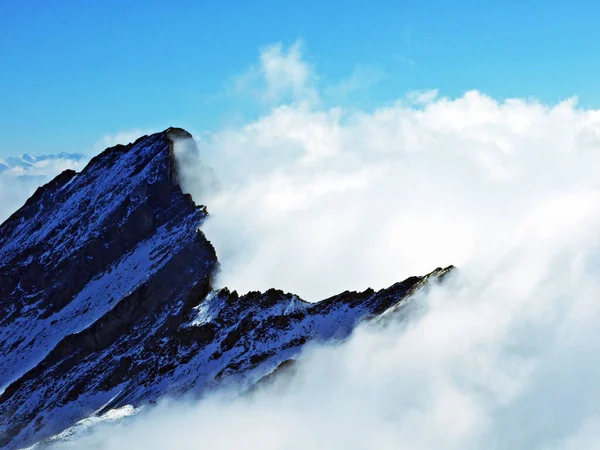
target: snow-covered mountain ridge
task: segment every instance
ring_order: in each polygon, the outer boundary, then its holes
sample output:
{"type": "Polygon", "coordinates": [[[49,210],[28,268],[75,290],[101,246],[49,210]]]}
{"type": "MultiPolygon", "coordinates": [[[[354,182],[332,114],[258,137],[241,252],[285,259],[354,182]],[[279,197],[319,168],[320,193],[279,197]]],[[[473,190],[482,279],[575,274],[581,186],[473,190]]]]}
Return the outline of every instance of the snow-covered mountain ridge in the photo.
{"type": "Polygon", "coordinates": [[[68,170],[37,190],[0,228],[0,446],[11,448],[23,447],[53,436],[82,420],[130,405],[138,409],[166,395],[199,394],[227,383],[242,389],[250,387],[284,362],[296,358],[308,341],[338,342],[348,337],[358,322],[378,318],[400,307],[418,290],[443,277],[453,268],[438,269],[423,277],[412,277],[379,291],[347,292],[316,303],[307,303],[296,296],[273,289],[240,295],[225,288],[216,292],[212,287],[212,277],[219,264],[213,247],[199,228],[208,213],[179,188],[173,141],[192,137],[182,129],[170,128],[160,133],[142,137],[132,144],[115,146],[94,157],[80,173],[68,170]]]}

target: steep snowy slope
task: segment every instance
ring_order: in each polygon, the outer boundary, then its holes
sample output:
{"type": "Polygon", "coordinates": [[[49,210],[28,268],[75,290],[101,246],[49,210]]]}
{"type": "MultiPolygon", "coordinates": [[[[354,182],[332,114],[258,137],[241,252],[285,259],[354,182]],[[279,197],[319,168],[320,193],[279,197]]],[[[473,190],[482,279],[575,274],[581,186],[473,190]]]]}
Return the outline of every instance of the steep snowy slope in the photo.
{"type": "Polygon", "coordinates": [[[252,292],[242,296],[228,290],[212,291],[211,277],[218,264],[213,247],[198,228],[207,213],[179,188],[172,146],[173,140],[192,138],[182,129],[171,129],[141,138],[131,145],[110,148],[92,160],[80,174],[68,170],[37,191],[22,208],[0,226],[0,442],[0,446],[15,448],[29,445],[60,432],[86,418],[129,405],[140,407],[165,395],[198,394],[225,383],[244,389],[274,370],[282,362],[297,357],[304,344],[311,340],[334,341],[345,339],[359,321],[376,318],[403,304],[414,292],[448,273],[451,268],[438,269],[425,277],[412,277],[381,291],[349,292],[312,304],[280,291],[252,292]]]}

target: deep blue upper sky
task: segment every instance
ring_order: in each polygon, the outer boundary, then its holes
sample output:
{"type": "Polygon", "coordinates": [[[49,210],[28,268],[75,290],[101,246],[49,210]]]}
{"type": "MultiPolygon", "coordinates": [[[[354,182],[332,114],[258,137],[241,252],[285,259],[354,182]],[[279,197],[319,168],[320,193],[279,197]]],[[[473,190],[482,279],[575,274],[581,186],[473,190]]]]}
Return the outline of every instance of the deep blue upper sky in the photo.
{"type": "Polygon", "coordinates": [[[414,89],[438,88],[443,96],[456,96],[475,88],[495,97],[532,97],[551,103],[576,95],[584,106],[600,107],[600,59],[597,48],[600,43],[600,7],[597,2],[533,1],[354,1],[334,2],[314,1],[132,1],[100,0],[78,1],[20,1],[0,0],[0,156],[25,152],[36,153],[85,150],[101,136],[123,130],[161,128],[172,124],[198,130],[215,128],[231,117],[253,115],[251,106],[223,94],[226,83],[256,61],[260,47],[280,41],[288,45],[301,38],[307,58],[315,68],[321,84],[333,84],[349,75],[358,64],[386,75],[352,100],[355,106],[368,107],[397,98],[414,89]]]}

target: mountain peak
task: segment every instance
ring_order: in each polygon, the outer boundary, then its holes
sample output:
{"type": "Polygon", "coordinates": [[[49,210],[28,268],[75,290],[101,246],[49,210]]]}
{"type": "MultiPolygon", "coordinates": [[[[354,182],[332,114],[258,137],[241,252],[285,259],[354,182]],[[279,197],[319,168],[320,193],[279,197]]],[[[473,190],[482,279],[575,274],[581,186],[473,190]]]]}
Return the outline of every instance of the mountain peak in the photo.
{"type": "Polygon", "coordinates": [[[193,138],[192,134],[185,130],[186,129],[175,127],[170,127],[163,131],[163,133],[171,139],[191,139],[193,138]]]}

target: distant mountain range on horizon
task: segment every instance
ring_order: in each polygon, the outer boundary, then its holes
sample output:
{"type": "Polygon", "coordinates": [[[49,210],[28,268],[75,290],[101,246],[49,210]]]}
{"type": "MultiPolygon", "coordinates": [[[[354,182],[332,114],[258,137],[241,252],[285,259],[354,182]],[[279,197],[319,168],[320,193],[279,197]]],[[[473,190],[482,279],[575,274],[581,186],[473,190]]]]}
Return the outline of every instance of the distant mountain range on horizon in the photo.
{"type": "Polygon", "coordinates": [[[45,154],[36,156],[26,153],[16,157],[0,158],[0,173],[16,168],[30,169],[39,165],[42,163],[50,161],[65,160],[77,162],[83,161],[89,158],[88,156],[82,153],[75,153],[61,152],[54,154],[45,154]]]}

